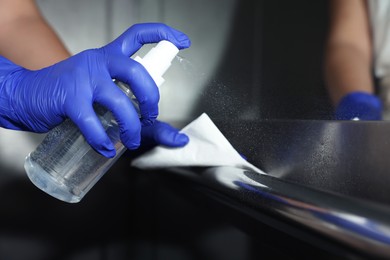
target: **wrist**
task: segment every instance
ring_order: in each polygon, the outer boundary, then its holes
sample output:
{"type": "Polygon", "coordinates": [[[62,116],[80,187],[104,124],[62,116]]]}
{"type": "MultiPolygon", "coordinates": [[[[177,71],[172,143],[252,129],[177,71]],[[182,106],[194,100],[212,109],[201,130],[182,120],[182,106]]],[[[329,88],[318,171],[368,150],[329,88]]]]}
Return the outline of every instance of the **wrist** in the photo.
{"type": "Polygon", "coordinates": [[[14,120],[16,116],[15,115],[16,112],[14,111],[15,95],[17,95],[16,84],[20,83],[19,75],[21,71],[26,70],[20,66],[15,64],[9,60],[1,56],[0,57],[0,111],[0,126],[5,128],[12,129],[19,129],[14,120]]]}
{"type": "Polygon", "coordinates": [[[372,94],[365,92],[352,92],[344,96],[340,101],[337,106],[335,110],[335,120],[351,120],[355,119],[362,120],[382,120],[382,103],[378,97],[372,94]]]}

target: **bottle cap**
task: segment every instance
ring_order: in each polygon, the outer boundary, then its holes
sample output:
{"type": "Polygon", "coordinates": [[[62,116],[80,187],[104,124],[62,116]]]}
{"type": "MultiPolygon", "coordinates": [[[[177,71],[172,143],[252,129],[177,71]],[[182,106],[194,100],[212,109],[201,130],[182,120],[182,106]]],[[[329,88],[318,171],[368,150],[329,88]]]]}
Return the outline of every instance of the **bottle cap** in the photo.
{"type": "Polygon", "coordinates": [[[155,82],[158,87],[164,83],[164,78],[162,77],[167,70],[170,66],[172,61],[178,53],[179,49],[172,43],[168,41],[164,40],[161,41],[154,47],[141,59],[138,55],[133,59],[135,60],[143,65],[155,82]]]}

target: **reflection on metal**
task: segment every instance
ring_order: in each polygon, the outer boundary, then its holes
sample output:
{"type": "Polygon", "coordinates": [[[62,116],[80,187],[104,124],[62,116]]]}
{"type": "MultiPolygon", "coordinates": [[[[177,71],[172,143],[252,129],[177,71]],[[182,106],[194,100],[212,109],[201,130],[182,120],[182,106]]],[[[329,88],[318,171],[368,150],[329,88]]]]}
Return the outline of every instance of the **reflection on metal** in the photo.
{"type": "Polygon", "coordinates": [[[246,156],[251,163],[270,175],[286,181],[300,184],[315,189],[333,192],[344,195],[390,206],[390,190],[387,186],[390,182],[390,123],[374,121],[336,121],[314,120],[274,120],[270,121],[246,121],[220,122],[214,121],[221,131],[238,151],[246,156]]]}
{"type": "Polygon", "coordinates": [[[281,218],[318,232],[345,245],[352,247],[361,252],[378,257],[390,257],[390,209],[365,201],[312,189],[296,184],[284,181],[279,178],[230,167],[213,167],[207,168],[200,172],[183,169],[173,169],[174,173],[189,177],[208,186],[212,189],[239,201],[243,207],[247,206],[262,212],[266,212],[272,216],[281,218]]]}

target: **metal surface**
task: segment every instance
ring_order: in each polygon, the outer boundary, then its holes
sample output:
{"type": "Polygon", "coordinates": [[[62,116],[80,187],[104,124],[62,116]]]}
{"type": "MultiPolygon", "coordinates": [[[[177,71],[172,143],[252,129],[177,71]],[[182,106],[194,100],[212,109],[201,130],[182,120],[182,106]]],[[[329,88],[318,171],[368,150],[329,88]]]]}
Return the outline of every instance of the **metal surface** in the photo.
{"type": "Polygon", "coordinates": [[[366,121],[334,121],[292,120],[286,121],[280,120],[278,121],[251,121],[215,122],[220,129],[237,150],[246,156],[250,162],[270,175],[288,181],[320,190],[332,192],[378,203],[390,205],[390,190],[387,186],[390,182],[390,122],[366,121]]]}
{"type": "Polygon", "coordinates": [[[325,121],[273,121],[255,122],[215,122],[237,150],[247,156],[249,161],[269,174],[265,175],[234,168],[220,167],[200,169],[171,168],[170,172],[183,176],[204,184],[213,190],[227,197],[237,200],[242,207],[249,207],[256,212],[264,212],[317,233],[364,254],[377,257],[390,257],[390,191],[388,187],[390,179],[390,162],[389,158],[390,146],[390,125],[384,122],[347,122],[325,121]]]}

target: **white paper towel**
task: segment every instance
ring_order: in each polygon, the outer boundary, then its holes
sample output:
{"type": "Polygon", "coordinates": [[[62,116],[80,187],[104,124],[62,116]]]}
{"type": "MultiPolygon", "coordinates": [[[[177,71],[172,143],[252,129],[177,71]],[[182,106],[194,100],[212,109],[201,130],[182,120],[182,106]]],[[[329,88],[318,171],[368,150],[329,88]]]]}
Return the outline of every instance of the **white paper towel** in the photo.
{"type": "Polygon", "coordinates": [[[181,132],[187,134],[190,140],[186,146],[179,148],[173,148],[158,146],[145,153],[132,161],[131,165],[141,169],[153,169],[183,166],[231,166],[250,170],[264,174],[264,172],[248,162],[237,152],[212,121],[207,114],[204,113],[182,129],[181,132]]]}

